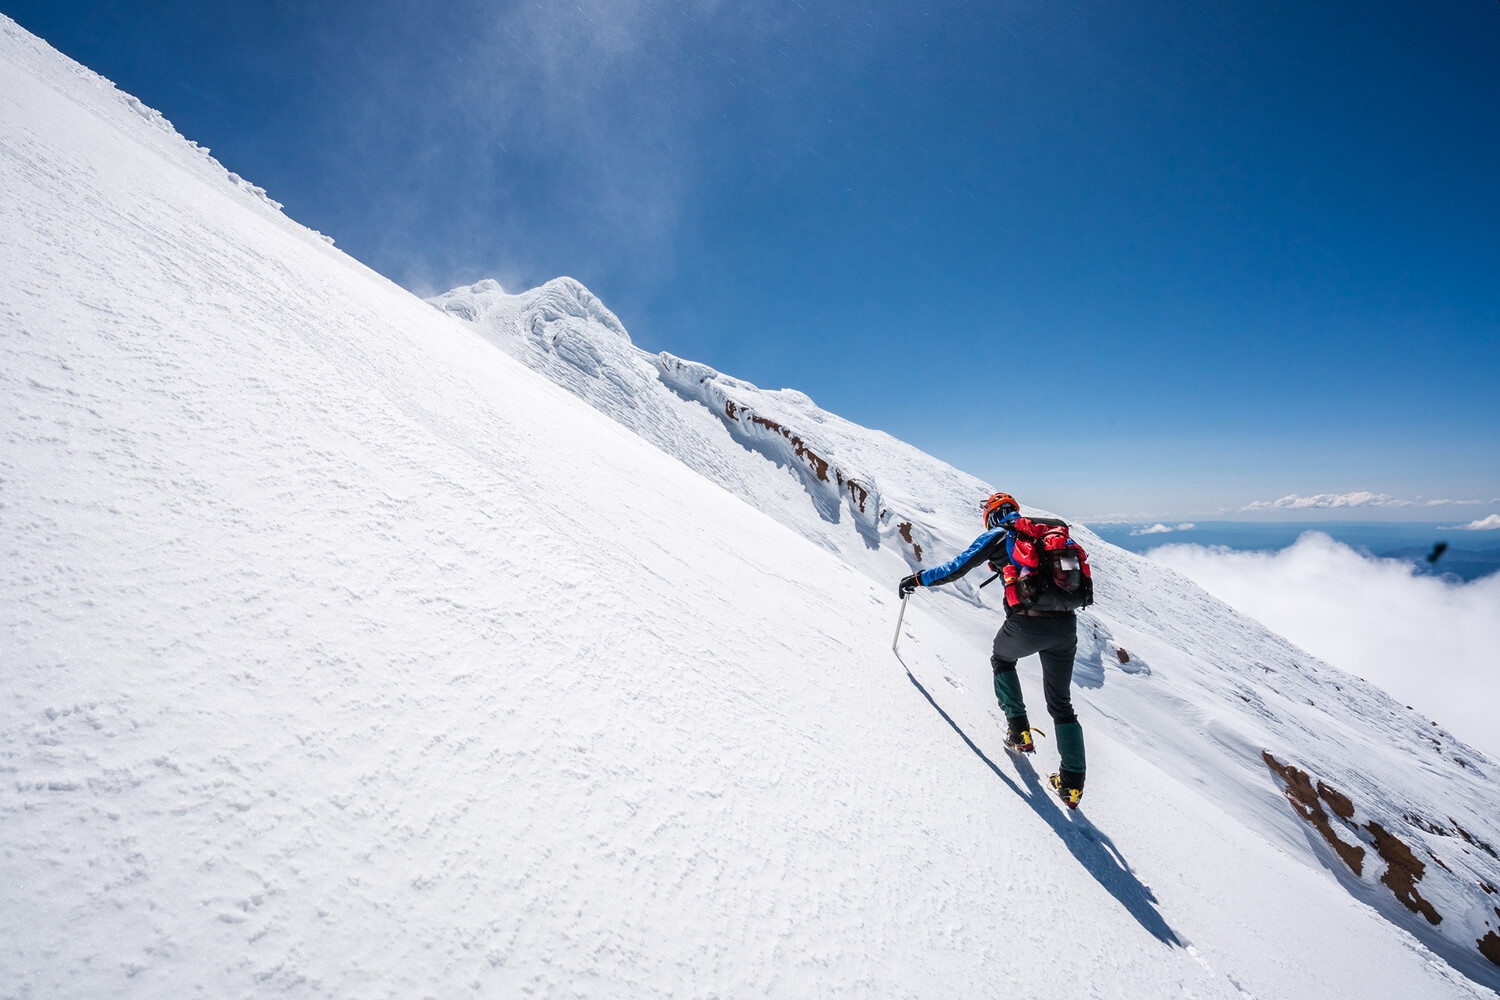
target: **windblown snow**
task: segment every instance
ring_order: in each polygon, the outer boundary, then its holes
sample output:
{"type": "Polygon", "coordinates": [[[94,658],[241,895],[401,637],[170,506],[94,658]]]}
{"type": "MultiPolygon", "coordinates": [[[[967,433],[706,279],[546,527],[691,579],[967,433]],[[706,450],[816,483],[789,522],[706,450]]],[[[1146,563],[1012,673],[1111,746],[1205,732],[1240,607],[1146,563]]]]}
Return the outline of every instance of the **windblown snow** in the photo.
{"type": "MultiPolygon", "coordinates": [[[[896,578],[951,555],[978,533],[975,505],[991,487],[789,390],[767,391],[683,359],[639,351],[606,305],[569,278],[515,296],[486,281],[424,303],[348,258],[127,95],[0,17],[0,867],[0,996],[284,996],[1475,997],[1500,987],[1500,804],[1496,764],[1372,686],[1323,664],[1165,569],[1078,532],[1094,561],[1099,603],[1082,616],[1077,701],[1088,739],[1089,784],[1080,813],[1061,809],[1039,778],[1056,758],[1044,739],[1035,765],[1006,756],[986,658],[1002,613],[978,582],[913,597],[895,656],[896,578]]],[[[1036,664],[1022,662],[1022,680],[1044,729],[1036,664]]]]}

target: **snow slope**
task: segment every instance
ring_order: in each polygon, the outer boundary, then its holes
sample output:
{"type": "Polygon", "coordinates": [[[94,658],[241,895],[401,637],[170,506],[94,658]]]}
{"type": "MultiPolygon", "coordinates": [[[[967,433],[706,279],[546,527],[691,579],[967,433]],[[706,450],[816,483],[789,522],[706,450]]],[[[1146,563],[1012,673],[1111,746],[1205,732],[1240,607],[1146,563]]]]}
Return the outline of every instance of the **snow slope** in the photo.
{"type": "MultiPolygon", "coordinates": [[[[1091,742],[1107,732],[1146,752],[1164,772],[1193,785],[1259,834],[1330,870],[1354,895],[1423,940],[1480,983],[1500,984],[1499,804],[1495,762],[1370,684],[1330,667],[1201,591],[1181,575],[1078,529],[1097,569],[1098,604],[1082,616],[1077,699],[1094,708],[1091,742]]],[[[965,547],[980,530],[976,503],[993,488],[902,443],[823,411],[800,391],[769,391],[664,353],[655,357],[634,347],[619,321],[576,281],[564,277],[518,296],[489,280],[432,299],[512,355],[887,587],[911,568],[938,563],[965,547]]],[[[1002,620],[999,591],[982,591],[972,579],[917,598],[921,610],[970,642],[974,664],[984,664],[989,638],[1002,620]]],[[[988,672],[962,667],[981,702],[988,672]]],[[[1098,766],[1096,753],[1089,803],[1097,801],[1098,766]]]]}
{"type": "Polygon", "coordinates": [[[1488,996],[1492,969],[1463,938],[1483,931],[1473,879],[1497,881],[1494,768],[1378,693],[1305,657],[1177,576],[1101,544],[1080,710],[1090,735],[1088,814],[1066,814],[1046,794],[1029,764],[1001,753],[984,657],[995,615],[987,592],[918,595],[900,649],[910,672],[890,652],[896,607],[890,582],[922,555],[966,541],[977,482],[790,393],[767,393],[687,365],[603,352],[629,344],[608,311],[574,283],[501,299],[518,316],[552,307],[574,354],[540,376],[512,355],[546,348],[546,312],[531,331],[475,329],[398,289],[289,219],[156,115],[0,17],[0,996],[1488,996]],[[1361,876],[1344,867],[1283,796],[1261,750],[1349,795],[1352,811],[1325,824],[1338,838],[1376,840],[1363,824],[1439,857],[1418,882],[1421,897],[1443,910],[1436,929],[1396,902],[1368,845],[1361,876]],[[808,453],[880,500],[857,515],[808,453]],[[704,403],[744,406],[787,431],[721,418],[704,403]],[[591,378],[594,408],[544,376],[591,378]]]}

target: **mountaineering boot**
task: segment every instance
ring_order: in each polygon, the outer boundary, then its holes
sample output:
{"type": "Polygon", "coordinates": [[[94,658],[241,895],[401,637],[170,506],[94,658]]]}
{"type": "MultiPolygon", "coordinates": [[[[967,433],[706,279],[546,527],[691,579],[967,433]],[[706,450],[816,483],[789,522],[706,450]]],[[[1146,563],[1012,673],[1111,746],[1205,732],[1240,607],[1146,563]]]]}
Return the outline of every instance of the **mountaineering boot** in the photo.
{"type": "Polygon", "coordinates": [[[1059,772],[1050,776],[1051,785],[1070,808],[1076,809],[1084,786],[1086,763],[1082,726],[1076,720],[1058,723],[1054,726],[1060,758],[1059,772]]]}
{"type": "Polygon", "coordinates": [[[1005,739],[1005,745],[1007,750],[1018,753],[1031,754],[1035,753],[1035,746],[1028,720],[1025,716],[1007,720],[1007,733],[1005,739]]]}
{"type": "Polygon", "coordinates": [[[1061,773],[1052,773],[1049,778],[1050,785],[1069,808],[1077,809],[1082,793],[1081,780],[1074,786],[1072,777],[1065,778],[1061,773]]]}

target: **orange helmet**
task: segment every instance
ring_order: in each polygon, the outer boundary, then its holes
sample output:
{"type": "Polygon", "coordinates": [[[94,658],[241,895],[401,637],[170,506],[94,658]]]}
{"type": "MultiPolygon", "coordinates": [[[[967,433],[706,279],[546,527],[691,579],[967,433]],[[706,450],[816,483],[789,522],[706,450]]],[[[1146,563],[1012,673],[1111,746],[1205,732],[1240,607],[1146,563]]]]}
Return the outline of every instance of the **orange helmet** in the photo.
{"type": "Polygon", "coordinates": [[[1005,492],[997,492],[990,496],[982,505],[983,516],[985,527],[989,529],[996,527],[1001,518],[1019,511],[1019,505],[1015,498],[1005,492]]]}

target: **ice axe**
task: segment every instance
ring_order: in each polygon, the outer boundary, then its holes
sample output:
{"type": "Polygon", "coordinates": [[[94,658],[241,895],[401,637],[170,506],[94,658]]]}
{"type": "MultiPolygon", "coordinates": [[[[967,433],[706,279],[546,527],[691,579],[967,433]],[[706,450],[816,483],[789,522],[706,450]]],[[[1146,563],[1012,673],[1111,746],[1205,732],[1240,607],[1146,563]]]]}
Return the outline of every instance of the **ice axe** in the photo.
{"type": "Polygon", "coordinates": [[[905,610],[910,594],[903,596],[895,634],[892,645],[893,652],[897,652],[897,648],[901,632],[901,628],[905,610]]]}

